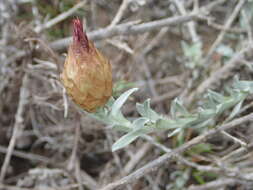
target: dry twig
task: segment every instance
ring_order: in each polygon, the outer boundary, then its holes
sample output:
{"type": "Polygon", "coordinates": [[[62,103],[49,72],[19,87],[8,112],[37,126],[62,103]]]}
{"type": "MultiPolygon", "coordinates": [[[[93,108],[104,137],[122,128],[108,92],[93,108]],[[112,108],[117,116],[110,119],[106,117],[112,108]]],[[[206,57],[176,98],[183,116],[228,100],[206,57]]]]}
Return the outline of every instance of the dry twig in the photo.
{"type": "MultiPolygon", "coordinates": [[[[171,153],[167,153],[164,155],[159,157],[151,162],[147,164],[143,167],[139,169],[127,176],[115,182],[113,182],[101,188],[100,190],[111,190],[115,188],[132,182],[142,177],[148,173],[152,171],[154,171],[165,162],[169,160],[174,155],[171,153]]],[[[201,135],[196,137],[178,148],[174,150],[173,149],[174,153],[181,153],[193,146],[202,142],[203,142],[214,135],[218,132],[225,130],[231,129],[237,126],[246,122],[251,121],[253,120],[253,114],[250,114],[243,117],[234,120],[228,123],[218,127],[214,129],[212,129],[201,135]]]]}
{"type": "Polygon", "coordinates": [[[209,88],[214,84],[219,81],[236,66],[237,66],[239,61],[243,60],[245,53],[251,51],[253,47],[253,44],[250,44],[250,45],[246,47],[237,53],[231,58],[229,62],[224,65],[223,67],[216,71],[211,74],[210,77],[205,80],[198,86],[196,90],[191,93],[187,99],[187,104],[188,104],[193,101],[194,98],[198,95],[202,94],[205,90],[209,88]]]}
{"type": "Polygon", "coordinates": [[[62,21],[73,14],[75,12],[80,8],[84,6],[86,4],[86,0],[82,1],[78,3],[73,7],[69,9],[69,10],[58,15],[54,18],[50,20],[43,24],[36,27],[35,27],[34,31],[38,33],[45,29],[49,28],[62,21]]]}
{"type": "MultiPolygon", "coordinates": [[[[163,27],[168,26],[177,25],[194,19],[198,19],[198,17],[199,13],[190,13],[190,14],[183,16],[179,16],[167,18],[140,24],[135,24],[134,26],[132,22],[123,24],[117,25],[113,27],[109,27],[102,29],[100,29],[90,33],[88,32],[87,34],[89,38],[90,39],[94,41],[99,40],[117,35],[130,35],[142,33],[147,32],[152,30],[156,30],[163,27]]],[[[61,39],[51,43],[50,45],[53,49],[58,50],[65,48],[68,46],[72,39],[72,37],[66,37],[68,38],[61,39]]]]}
{"type": "Polygon", "coordinates": [[[28,87],[28,76],[29,75],[25,74],[22,81],[22,85],[20,91],[20,96],[19,103],[17,111],[15,118],[15,122],[11,139],[9,143],[8,150],[7,155],[6,153],[5,159],[1,168],[0,182],[2,182],[4,180],[10,161],[15,145],[17,139],[21,132],[24,127],[23,122],[23,114],[25,110],[25,107],[28,103],[29,94],[28,87]]]}
{"type": "MultiPolygon", "coordinates": [[[[203,62],[204,63],[208,64],[209,60],[210,62],[211,57],[220,43],[221,43],[226,33],[226,30],[222,30],[224,31],[221,31],[219,35],[211,47],[203,62]]],[[[245,0],[240,0],[232,13],[228,19],[224,26],[225,29],[230,28],[230,27],[236,18],[245,2],[245,0]]]]}

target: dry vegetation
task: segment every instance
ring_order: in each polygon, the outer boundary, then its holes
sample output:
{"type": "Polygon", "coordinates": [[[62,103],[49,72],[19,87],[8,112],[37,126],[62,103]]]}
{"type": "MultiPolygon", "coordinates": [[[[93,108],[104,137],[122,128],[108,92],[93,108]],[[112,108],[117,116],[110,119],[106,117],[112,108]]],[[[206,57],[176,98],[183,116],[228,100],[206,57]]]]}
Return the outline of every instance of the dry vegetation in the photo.
{"type": "Polygon", "coordinates": [[[127,0],[114,1],[104,0],[37,0],[1,0],[0,5],[0,154],[1,171],[0,190],[67,190],[76,189],[81,190],[112,189],[181,190],[185,189],[194,190],[216,189],[223,190],[253,190],[253,170],[252,141],[253,135],[252,96],[248,96],[234,120],[226,122],[231,109],[216,118],[214,124],[202,130],[188,129],[176,136],[168,138],[166,133],[153,133],[137,140],[122,150],[111,152],[111,146],[122,134],[89,117],[71,102],[59,80],[71,34],[71,21],[75,16],[83,19],[88,36],[105,55],[109,58],[113,68],[114,83],[121,84],[115,96],[131,87],[139,87],[139,91],[129,99],[123,110],[129,118],[137,118],[135,103],[151,98],[151,105],[158,113],[170,116],[170,102],[176,97],[180,97],[190,111],[194,111],[203,101],[205,93],[209,88],[223,94],[235,75],[244,80],[253,80],[252,69],[253,48],[252,33],[253,20],[252,18],[253,2],[245,0],[127,0]]]}

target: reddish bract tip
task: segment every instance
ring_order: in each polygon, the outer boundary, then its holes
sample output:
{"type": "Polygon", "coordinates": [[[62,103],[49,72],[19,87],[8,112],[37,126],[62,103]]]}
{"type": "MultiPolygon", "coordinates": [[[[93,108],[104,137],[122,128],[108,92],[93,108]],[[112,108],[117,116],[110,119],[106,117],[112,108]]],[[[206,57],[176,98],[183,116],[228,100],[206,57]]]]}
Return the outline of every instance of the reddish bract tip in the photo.
{"type": "Polygon", "coordinates": [[[73,39],[74,43],[80,43],[82,47],[88,50],[89,48],[89,42],[86,34],[83,30],[83,26],[80,20],[80,19],[76,18],[78,19],[73,19],[73,39]]]}

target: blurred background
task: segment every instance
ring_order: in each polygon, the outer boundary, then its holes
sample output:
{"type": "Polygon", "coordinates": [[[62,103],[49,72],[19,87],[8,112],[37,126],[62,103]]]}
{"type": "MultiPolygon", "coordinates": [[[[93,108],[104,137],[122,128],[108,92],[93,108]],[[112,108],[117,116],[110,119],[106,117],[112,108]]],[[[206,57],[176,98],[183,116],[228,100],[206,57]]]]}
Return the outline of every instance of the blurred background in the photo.
{"type": "MultiPolygon", "coordinates": [[[[200,0],[85,0],[0,0],[0,163],[1,169],[0,190],[15,190],[98,189],[129,174],[165,153],[164,150],[143,139],[139,139],[125,148],[116,152],[111,152],[111,146],[122,134],[87,116],[68,97],[59,79],[72,35],[72,18],[80,18],[89,37],[100,51],[109,59],[113,69],[114,97],[118,97],[123,92],[132,87],[140,88],[123,106],[123,112],[129,119],[138,117],[135,106],[136,102],[142,102],[148,98],[151,98],[151,107],[160,114],[169,117],[171,102],[177,96],[192,113],[203,103],[205,93],[209,88],[223,94],[228,86],[231,86],[234,75],[244,80],[252,80],[252,26],[253,2],[249,0],[200,0]]],[[[197,166],[217,166],[223,168],[235,165],[242,173],[252,171],[253,167],[252,151],[243,149],[241,144],[221,135],[217,135],[206,142],[201,143],[186,151],[181,155],[191,163],[173,158],[168,162],[163,163],[162,167],[128,184],[114,189],[178,190],[187,189],[253,190],[252,179],[241,179],[235,176],[227,176],[223,170],[211,171],[197,166]],[[236,150],[240,154],[233,154],[236,150]]],[[[163,146],[173,149],[185,143],[203,132],[189,129],[182,134],[168,139],[167,133],[156,133],[149,135],[163,146]]],[[[250,143],[252,138],[252,125],[248,123],[230,131],[232,135],[246,143],[250,143]]],[[[246,99],[241,115],[252,112],[252,96],[246,99]]],[[[217,124],[222,123],[232,110],[228,110],[223,116],[217,118],[217,124]]]]}

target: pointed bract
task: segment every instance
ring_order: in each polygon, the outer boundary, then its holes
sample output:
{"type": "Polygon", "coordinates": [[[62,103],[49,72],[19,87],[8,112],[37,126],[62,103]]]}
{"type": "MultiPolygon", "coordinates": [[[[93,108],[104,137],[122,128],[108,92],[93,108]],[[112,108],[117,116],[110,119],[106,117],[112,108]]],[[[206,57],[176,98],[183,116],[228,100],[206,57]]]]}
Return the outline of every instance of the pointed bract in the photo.
{"type": "Polygon", "coordinates": [[[68,54],[65,61],[63,71],[61,75],[61,79],[66,89],[67,93],[72,99],[78,105],[85,110],[89,112],[95,112],[98,107],[104,106],[112,94],[112,75],[111,66],[108,60],[97,50],[92,42],[88,40],[88,38],[83,29],[81,21],[78,19],[73,19],[73,41],[70,45],[68,50],[68,54]]]}

